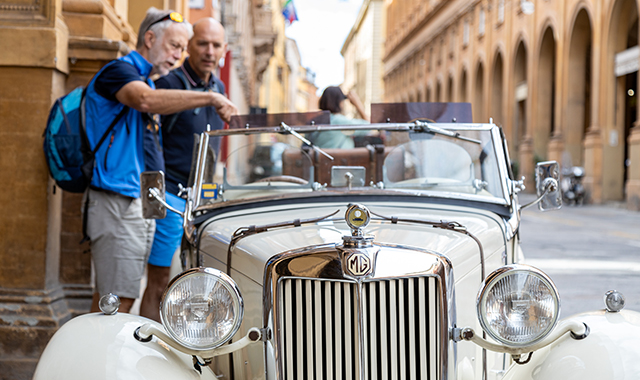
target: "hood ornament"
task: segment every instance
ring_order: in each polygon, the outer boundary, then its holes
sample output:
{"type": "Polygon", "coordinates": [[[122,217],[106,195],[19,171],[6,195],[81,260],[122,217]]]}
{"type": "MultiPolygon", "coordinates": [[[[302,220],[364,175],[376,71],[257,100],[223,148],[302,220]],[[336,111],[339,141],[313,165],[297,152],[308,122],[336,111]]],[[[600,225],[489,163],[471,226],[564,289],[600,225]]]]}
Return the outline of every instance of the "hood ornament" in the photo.
{"type": "Polygon", "coordinates": [[[346,276],[353,278],[362,278],[371,276],[374,271],[375,257],[378,250],[372,246],[374,237],[370,235],[364,235],[363,229],[369,224],[371,217],[369,210],[365,206],[358,204],[351,204],[347,209],[345,216],[345,220],[347,224],[351,229],[351,235],[343,236],[343,246],[341,247],[343,272],[346,276]]]}
{"type": "Polygon", "coordinates": [[[373,236],[365,236],[363,230],[363,229],[367,227],[371,219],[371,215],[369,211],[365,206],[358,204],[351,204],[347,209],[345,216],[346,223],[351,229],[351,235],[344,236],[343,239],[345,247],[370,247],[373,240],[373,236]]]}

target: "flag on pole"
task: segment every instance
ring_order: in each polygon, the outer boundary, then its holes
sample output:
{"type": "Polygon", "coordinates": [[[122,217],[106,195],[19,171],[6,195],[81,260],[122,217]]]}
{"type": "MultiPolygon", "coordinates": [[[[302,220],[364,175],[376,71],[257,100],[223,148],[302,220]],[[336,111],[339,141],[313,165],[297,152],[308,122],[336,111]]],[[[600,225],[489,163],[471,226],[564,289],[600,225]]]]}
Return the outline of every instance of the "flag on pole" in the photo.
{"type": "Polygon", "coordinates": [[[286,0],[285,4],[284,4],[282,9],[282,13],[284,17],[288,22],[290,24],[294,22],[292,21],[297,21],[298,19],[293,2],[293,0],[286,0]]]}

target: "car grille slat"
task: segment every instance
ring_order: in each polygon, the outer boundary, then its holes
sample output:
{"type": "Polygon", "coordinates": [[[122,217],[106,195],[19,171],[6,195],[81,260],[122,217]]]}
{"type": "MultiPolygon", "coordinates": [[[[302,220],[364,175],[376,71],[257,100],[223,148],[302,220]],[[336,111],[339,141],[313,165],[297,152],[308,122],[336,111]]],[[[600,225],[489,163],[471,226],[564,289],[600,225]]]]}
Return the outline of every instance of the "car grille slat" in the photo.
{"type": "Polygon", "coordinates": [[[325,357],[325,353],[323,351],[323,327],[322,308],[323,304],[322,289],[322,283],[313,283],[314,298],[313,296],[314,304],[315,345],[314,349],[315,357],[315,369],[316,379],[324,379],[323,370],[325,367],[323,358],[325,357]]]}
{"type": "Polygon", "coordinates": [[[404,294],[405,296],[404,281],[399,281],[397,302],[398,314],[398,328],[399,350],[400,366],[399,370],[400,380],[406,380],[406,357],[407,359],[406,350],[406,337],[405,326],[406,328],[405,319],[405,301],[404,294]]]}
{"type": "Polygon", "coordinates": [[[414,281],[408,281],[407,293],[408,295],[407,301],[408,320],[408,324],[407,326],[409,330],[408,337],[409,342],[408,346],[409,352],[409,379],[415,379],[416,377],[416,325],[415,304],[414,281]]]}
{"type": "Polygon", "coordinates": [[[345,345],[342,332],[343,330],[343,324],[339,322],[343,313],[341,305],[342,305],[342,284],[338,282],[334,283],[335,311],[335,316],[334,320],[335,324],[335,361],[335,373],[336,379],[339,379],[342,372],[343,362],[342,358],[343,352],[343,348],[345,345]]]}
{"type": "Polygon", "coordinates": [[[397,326],[398,320],[396,304],[397,306],[397,296],[396,283],[392,281],[389,285],[389,296],[390,302],[389,306],[390,318],[389,317],[390,322],[389,326],[390,332],[390,351],[391,374],[397,374],[398,372],[399,359],[398,348],[399,350],[398,341],[398,331],[397,326]]]}
{"type": "MultiPolygon", "coordinates": [[[[425,282],[427,282],[423,280],[418,282],[418,310],[426,310],[426,301],[425,301],[427,297],[425,287],[425,282]]],[[[427,321],[428,319],[426,313],[419,313],[419,336],[423,337],[427,336],[427,328],[428,330],[427,321]]],[[[426,360],[420,360],[420,378],[427,378],[428,370],[428,364],[426,360]]],[[[428,341],[425,339],[419,339],[420,352],[427,352],[427,347],[428,341]]]]}
{"type": "MultiPolygon", "coordinates": [[[[381,380],[389,380],[389,352],[390,352],[388,343],[389,341],[389,334],[388,321],[389,319],[386,312],[380,312],[380,322],[379,326],[380,336],[380,354],[379,358],[380,364],[380,376],[381,380]]],[[[387,295],[387,287],[383,284],[379,284],[380,304],[380,311],[388,310],[387,295]]]]}
{"type": "Polygon", "coordinates": [[[304,302],[305,308],[306,326],[312,327],[304,331],[306,345],[305,349],[307,354],[306,370],[307,374],[306,379],[314,379],[314,343],[313,312],[312,291],[311,286],[313,284],[309,281],[304,281],[305,295],[306,302],[304,302]]]}
{"type": "Polygon", "coordinates": [[[378,366],[377,345],[374,343],[378,341],[377,336],[377,330],[376,326],[379,326],[377,322],[376,295],[377,295],[376,288],[378,284],[373,284],[368,288],[369,292],[368,303],[369,301],[370,328],[365,330],[369,333],[371,345],[365,345],[369,347],[370,356],[369,354],[370,364],[365,368],[371,368],[369,377],[365,374],[365,378],[369,378],[373,380],[378,380],[378,373],[377,368],[378,366]]]}
{"type": "MultiPolygon", "coordinates": [[[[430,319],[434,322],[429,325],[430,327],[430,332],[429,336],[437,336],[437,327],[441,322],[437,312],[435,312],[439,309],[433,308],[429,308],[430,312],[430,319]]],[[[432,339],[430,341],[430,347],[431,351],[436,357],[440,357],[439,346],[437,343],[440,340],[432,339]]],[[[430,376],[435,379],[437,375],[437,368],[434,361],[430,361],[430,376]]],[[[437,300],[436,295],[436,286],[429,286],[429,299],[437,300]]]]}
{"type": "Polygon", "coordinates": [[[427,276],[363,282],[362,287],[362,344],[359,337],[357,284],[337,281],[285,278],[280,282],[278,299],[281,305],[275,305],[280,312],[279,340],[281,344],[282,372],[283,380],[304,379],[350,380],[363,378],[369,380],[401,379],[418,380],[436,380],[440,373],[438,369],[440,357],[440,330],[439,303],[436,277],[427,276]],[[364,368],[361,368],[360,349],[364,354],[364,368]]]}
{"type": "MultiPolygon", "coordinates": [[[[292,289],[292,282],[288,281],[283,284],[283,301],[280,305],[279,310],[281,311],[281,315],[284,315],[287,325],[282,327],[287,331],[294,331],[293,322],[293,305],[294,299],[292,289]],[[289,305],[286,307],[283,305],[289,305]]],[[[287,378],[292,378],[295,376],[294,367],[294,354],[293,343],[294,334],[287,334],[284,341],[286,354],[285,363],[286,361],[285,373],[287,378]]]]}
{"type": "MultiPolygon", "coordinates": [[[[325,314],[324,312],[326,328],[328,332],[325,336],[326,338],[326,345],[323,352],[325,353],[326,365],[326,373],[325,380],[334,380],[333,372],[334,370],[333,364],[335,355],[333,341],[333,336],[331,332],[334,331],[332,311],[332,283],[326,281],[324,285],[325,298],[325,314]]],[[[339,334],[336,337],[336,342],[339,342],[338,338],[339,334]]],[[[337,330],[339,324],[336,324],[335,329],[337,330]]]]}
{"type": "Polygon", "coordinates": [[[304,316],[302,307],[305,304],[302,297],[303,291],[302,284],[302,280],[296,280],[296,304],[301,306],[296,314],[296,332],[297,342],[296,350],[297,356],[296,364],[297,370],[297,378],[304,378],[304,350],[303,343],[305,340],[305,332],[303,321],[303,316],[304,316]]]}
{"type": "MultiPolygon", "coordinates": [[[[355,377],[352,371],[355,365],[352,359],[354,356],[353,347],[354,343],[352,339],[354,332],[354,324],[347,321],[354,321],[351,314],[352,310],[351,293],[351,287],[346,284],[342,284],[344,303],[344,324],[345,331],[344,336],[345,343],[344,348],[344,372],[345,370],[344,378],[351,379],[355,377]]],[[[337,378],[340,378],[341,374],[337,374],[337,378]]],[[[335,322],[339,323],[340,319],[335,322]]]]}

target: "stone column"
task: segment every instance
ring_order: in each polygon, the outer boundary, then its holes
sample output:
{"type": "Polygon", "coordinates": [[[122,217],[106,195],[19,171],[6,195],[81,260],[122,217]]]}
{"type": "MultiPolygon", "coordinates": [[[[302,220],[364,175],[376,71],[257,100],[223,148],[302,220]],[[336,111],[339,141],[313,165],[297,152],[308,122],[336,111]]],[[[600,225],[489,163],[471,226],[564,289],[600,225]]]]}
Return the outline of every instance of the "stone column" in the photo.
{"type": "Polygon", "coordinates": [[[525,176],[525,191],[530,193],[535,191],[535,174],[534,167],[533,144],[533,138],[528,135],[521,140],[519,148],[519,165],[520,163],[519,173],[518,177],[525,176]]]}
{"type": "Polygon", "coordinates": [[[561,133],[555,133],[552,137],[548,145],[548,160],[558,161],[559,165],[562,161],[562,154],[564,150],[564,141],[563,137],[561,133]]]}
{"type": "Polygon", "coordinates": [[[588,202],[598,204],[602,202],[603,198],[602,180],[603,176],[603,163],[604,159],[603,154],[603,141],[601,131],[594,127],[589,130],[586,135],[584,140],[585,168],[586,175],[584,179],[584,183],[588,202]]]}
{"type": "Polygon", "coordinates": [[[640,211],[640,125],[637,121],[632,129],[628,140],[628,144],[630,164],[628,168],[628,176],[625,187],[626,191],[626,203],[629,210],[640,211]]]}
{"type": "Polygon", "coordinates": [[[0,138],[3,142],[3,148],[0,152],[0,177],[4,186],[0,196],[3,211],[0,217],[0,313],[0,377],[10,379],[30,379],[42,350],[56,329],[70,317],[59,278],[61,191],[55,189],[49,178],[42,150],[42,135],[50,106],[56,97],[63,95],[68,67],[67,51],[68,29],[61,17],[61,0],[14,0],[0,3],[0,38],[4,47],[0,59],[0,138]]]}

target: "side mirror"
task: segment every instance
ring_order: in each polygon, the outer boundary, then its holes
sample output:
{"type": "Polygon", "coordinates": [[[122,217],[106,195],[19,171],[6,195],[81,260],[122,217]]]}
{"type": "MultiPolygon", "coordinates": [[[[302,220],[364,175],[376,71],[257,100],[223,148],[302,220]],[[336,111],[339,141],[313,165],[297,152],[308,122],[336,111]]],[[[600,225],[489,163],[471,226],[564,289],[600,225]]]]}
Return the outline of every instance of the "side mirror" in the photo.
{"type": "Polygon", "coordinates": [[[143,218],[148,219],[162,219],[166,217],[167,209],[165,199],[165,182],[164,173],[161,171],[150,171],[141,173],[140,182],[143,218]]]}
{"type": "Polygon", "coordinates": [[[547,161],[545,162],[541,162],[536,165],[535,178],[536,176],[536,192],[539,200],[538,207],[540,211],[552,210],[561,208],[562,204],[562,195],[558,185],[560,171],[558,163],[555,161],[547,161]]]}

